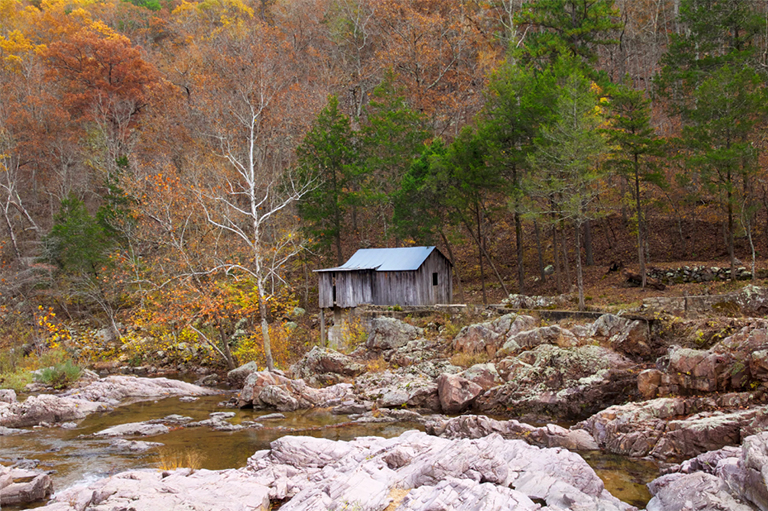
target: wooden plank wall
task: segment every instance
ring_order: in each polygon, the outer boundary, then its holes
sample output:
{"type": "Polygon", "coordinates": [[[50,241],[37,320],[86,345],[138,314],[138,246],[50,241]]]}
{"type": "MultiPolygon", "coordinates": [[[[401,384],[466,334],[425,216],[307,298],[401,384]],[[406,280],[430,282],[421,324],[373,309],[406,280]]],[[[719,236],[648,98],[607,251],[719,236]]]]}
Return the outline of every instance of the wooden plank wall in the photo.
{"type": "Polygon", "coordinates": [[[373,294],[372,289],[373,271],[343,271],[339,272],[319,272],[319,308],[329,308],[335,305],[342,308],[354,307],[361,304],[373,304],[373,294]],[[336,302],[333,301],[333,291],[334,281],[336,288],[336,302]]]}
{"type": "Polygon", "coordinates": [[[354,271],[336,272],[319,272],[319,306],[326,309],[335,306],[344,308],[355,307],[362,304],[417,306],[422,305],[447,304],[452,303],[452,269],[449,261],[437,251],[433,251],[418,270],[397,272],[354,271]],[[433,285],[433,273],[438,273],[438,285],[433,285]],[[334,279],[336,288],[336,303],[333,302],[333,291],[334,279]]]}
{"type": "Polygon", "coordinates": [[[377,305],[401,305],[405,306],[426,305],[433,305],[439,303],[451,303],[452,295],[451,266],[447,259],[436,251],[429,256],[418,270],[414,271],[392,272],[376,272],[375,277],[373,303],[377,305]],[[432,274],[438,273],[438,285],[433,287],[432,274]]]}

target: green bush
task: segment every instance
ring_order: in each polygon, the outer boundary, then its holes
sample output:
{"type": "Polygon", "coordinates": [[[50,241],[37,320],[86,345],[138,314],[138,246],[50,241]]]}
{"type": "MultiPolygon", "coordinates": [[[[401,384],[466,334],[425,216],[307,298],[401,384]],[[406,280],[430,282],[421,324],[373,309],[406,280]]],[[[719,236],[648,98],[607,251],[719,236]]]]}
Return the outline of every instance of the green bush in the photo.
{"type": "Polygon", "coordinates": [[[80,367],[75,364],[72,360],[68,360],[63,363],[58,365],[42,369],[37,376],[37,380],[42,383],[58,389],[64,388],[78,380],[82,372],[80,367]]]}
{"type": "Polygon", "coordinates": [[[13,372],[4,373],[0,374],[0,388],[7,389],[11,389],[17,392],[17,393],[24,392],[27,385],[33,382],[34,378],[31,372],[19,369],[13,372]]]}

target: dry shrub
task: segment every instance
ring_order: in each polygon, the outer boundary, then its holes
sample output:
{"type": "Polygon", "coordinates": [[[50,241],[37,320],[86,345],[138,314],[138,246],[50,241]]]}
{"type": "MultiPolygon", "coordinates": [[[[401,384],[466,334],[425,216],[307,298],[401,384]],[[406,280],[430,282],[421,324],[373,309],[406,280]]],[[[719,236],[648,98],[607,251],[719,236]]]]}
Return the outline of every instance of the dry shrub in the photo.
{"type": "Polygon", "coordinates": [[[373,373],[378,372],[382,372],[389,368],[389,365],[381,355],[379,357],[371,360],[366,363],[366,371],[373,373]]]}
{"type": "Polygon", "coordinates": [[[453,355],[450,360],[452,364],[463,368],[467,368],[477,364],[487,363],[490,357],[486,352],[476,353],[468,353],[460,352],[453,355]]]}
{"type": "Polygon", "coordinates": [[[167,449],[160,449],[159,452],[160,462],[159,460],[158,468],[163,471],[170,471],[182,468],[188,468],[195,470],[202,468],[203,460],[203,456],[200,451],[193,449],[189,450],[167,449]]]}

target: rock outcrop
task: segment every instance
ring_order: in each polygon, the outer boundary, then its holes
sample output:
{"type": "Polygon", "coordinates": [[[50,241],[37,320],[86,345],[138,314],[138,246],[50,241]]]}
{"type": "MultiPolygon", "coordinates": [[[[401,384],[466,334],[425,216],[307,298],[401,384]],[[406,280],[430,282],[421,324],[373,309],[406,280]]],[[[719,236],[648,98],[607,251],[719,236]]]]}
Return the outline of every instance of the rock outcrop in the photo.
{"type": "Polygon", "coordinates": [[[82,399],[43,394],[38,396],[31,396],[22,402],[15,401],[10,403],[0,402],[0,426],[11,428],[26,427],[43,424],[52,424],[78,420],[82,419],[91,413],[109,409],[105,404],[92,402],[82,399]]]}
{"type": "Polygon", "coordinates": [[[539,449],[519,440],[506,440],[497,434],[473,440],[450,440],[412,431],[391,439],[362,437],[347,443],[306,437],[284,437],[272,443],[271,450],[259,451],[249,459],[247,468],[261,484],[269,487],[271,499],[289,499],[280,509],[284,511],[336,509],[341,503],[364,510],[384,510],[390,502],[390,492],[397,488],[410,491],[397,509],[426,511],[431,509],[478,510],[532,510],[540,508],[533,500],[544,501],[553,509],[633,510],[604,491],[602,482],[580,456],[562,449],[539,449]]]}
{"type": "Polygon", "coordinates": [[[355,361],[348,356],[331,349],[321,348],[315,345],[304,357],[291,367],[291,373],[294,378],[301,378],[311,385],[328,385],[338,383],[345,379],[357,376],[365,372],[366,366],[355,361]]]}
{"type": "Polygon", "coordinates": [[[474,411],[489,413],[509,413],[519,416],[528,414],[545,415],[569,419],[582,419],[607,407],[634,397],[637,393],[636,374],[631,371],[635,363],[619,354],[603,347],[591,345],[567,348],[544,344],[513,357],[507,357],[497,362],[495,366],[499,373],[507,382],[503,385],[492,388],[477,398],[473,406],[474,411]]]}
{"type": "Polygon", "coordinates": [[[129,398],[137,400],[158,399],[173,396],[183,396],[187,395],[196,396],[217,394],[218,392],[212,389],[202,387],[181,381],[165,378],[147,378],[113,375],[93,382],[84,387],[67,392],[62,396],[88,401],[102,403],[113,406],[129,398]]]}
{"type": "Polygon", "coordinates": [[[239,408],[275,409],[282,412],[317,407],[328,407],[335,406],[352,397],[352,385],[345,383],[336,384],[322,389],[317,389],[309,386],[302,380],[291,380],[279,372],[262,371],[253,373],[247,377],[238,398],[238,404],[239,408]]]}
{"type": "Polygon", "coordinates": [[[430,434],[453,439],[468,438],[472,439],[485,437],[495,433],[506,439],[519,439],[524,440],[530,444],[542,447],[560,447],[572,450],[597,450],[598,446],[594,439],[584,430],[571,430],[552,424],[541,427],[536,427],[513,420],[500,421],[479,415],[464,415],[449,419],[433,419],[426,422],[426,431],[430,434]]]}
{"type": "Polygon", "coordinates": [[[17,506],[37,502],[48,498],[53,493],[53,487],[52,482],[48,474],[40,471],[21,468],[7,467],[0,465],[0,507],[5,506],[17,506]]]}
{"type": "Polygon", "coordinates": [[[74,487],[56,494],[52,503],[39,509],[47,511],[106,511],[133,509],[137,511],[171,510],[268,511],[270,507],[268,487],[254,481],[253,477],[241,470],[228,470],[220,471],[180,469],[170,472],[162,472],[155,470],[128,471],[82,486],[74,487]]]}
{"type": "Polygon", "coordinates": [[[716,397],[682,398],[660,398],[644,402],[632,403],[610,407],[575,425],[573,429],[584,429],[593,436],[600,448],[613,453],[632,456],[652,456],[659,459],[684,459],[729,445],[736,445],[745,437],[768,427],[768,406],[751,406],[750,394],[729,394],[716,397]],[[721,409],[736,410],[724,413],[721,409]]]}
{"type": "Polygon", "coordinates": [[[751,511],[768,509],[768,476],[765,471],[768,466],[768,432],[763,432],[745,438],[741,446],[728,448],[703,454],[676,467],[673,472],[660,477],[649,484],[649,488],[653,496],[647,507],[647,511],[751,511]]]}
{"type": "Polygon", "coordinates": [[[394,490],[407,493],[396,509],[414,511],[449,509],[457,511],[533,511],[538,509],[567,510],[627,511],[635,509],[605,492],[602,481],[580,456],[563,449],[542,449],[518,440],[507,440],[496,434],[476,439],[452,440],[410,430],[396,438],[363,437],[347,442],[308,437],[283,437],[272,442],[271,449],[255,452],[243,469],[218,471],[181,469],[172,472],[130,471],[60,492],[43,511],[103,511],[132,508],[138,511],[162,509],[233,510],[268,510],[271,502],[281,502],[281,511],[326,511],[330,509],[359,509],[363,511],[384,511],[390,504],[394,490]]]}

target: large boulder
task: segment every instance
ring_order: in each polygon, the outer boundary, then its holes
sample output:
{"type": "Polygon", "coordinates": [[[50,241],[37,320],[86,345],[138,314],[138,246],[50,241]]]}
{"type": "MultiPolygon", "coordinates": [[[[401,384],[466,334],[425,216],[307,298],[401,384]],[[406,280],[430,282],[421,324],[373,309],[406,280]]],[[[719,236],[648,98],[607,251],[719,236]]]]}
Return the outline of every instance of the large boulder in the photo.
{"type": "Polygon", "coordinates": [[[304,379],[307,383],[315,385],[319,384],[338,383],[344,379],[357,376],[365,372],[366,367],[347,356],[334,350],[315,346],[304,357],[291,367],[291,373],[294,378],[304,379]]]}
{"type": "Polygon", "coordinates": [[[172,396],[190,396],[213,395],[219,393],[218,391],[178,380],[163,378],[144,378],[129,376],[113,375],[93,382],[84,387],[66,392],[62,395],[82,400],[104,403],[113,406],[128,398],[147,400],[159,399],[172,396]]]}
{"type": "Polygon", "coordinates": [[[726,391],[731,387],[733,360],[729,355],[711,351],[674,347],[670,349],[667,373],[669,375],[671,384],[676,385],[682,392],[703,392],[726,391]]]}
{"type": "Polygon", "coordinates": [[[228,381],[233,388],[242,388],[246,378],[251,374],[259,371],[258,365],[253,360],[228,372],[227,377],[228,381]]]}
{"type": "Polygon", "coordinates": [[[246,378],[244,385],[238,397],[238,407],[243,408],[266,409],[275,409],[282,412],[317,407],[328,407],[335,406],[352,397],[352,385],[345,383],[336,384],[322,389],[317,389],[309,386],[301,379],[295,380],[289,379],[279,372],[262,371],[253,373],[246,378]]]}
{"type": "Polygon", "coordinates": [[[521,332],[535,328],[537,320],[531,316],[515,314],[507,314],[492,321],[466,326],[461,329],[452,342],[452,347],[454,351],[470,354],[484,353],[491,357],[495,356],[497,352],[510,336],[513,336],[521,332]]]}
{"type": "Polygon", "coordinates": [[[0,403],[0,426],[11,428],[27,427],[45,423],[50,424],[81,420],[91,413],[105,411],[109,408],[102,403],[96,403],[80,399],[43,394],[36,396],[30,396],[24,402],[0,403]]]}
{"type": "Polygon", "coordinates": [[[444,374],[437,379],[439,401],[443,412],[453,414],[460,413],[467,409],[478,395],[484,390],[481,386],[458,375],[444,374]]]}
{"type": "Polygon", "coordinates": [[[379,317],[371,320],[369,336],[366,343],[366,347],[371,350],[383,351],[396,349],[405,345],[410,341],[423,337],[424,333],[422,328],[415,327],[409,324],[393,318],[383,317],[379,317]]]}
{"type": "Polygon", "coordinates": [[[47,499],[53,492],[53,484],[48,474],[40,471],[11,467],[7,467],[0,465],[0,507],[5,506],[18,506],[32,503],[47,499]]]}

